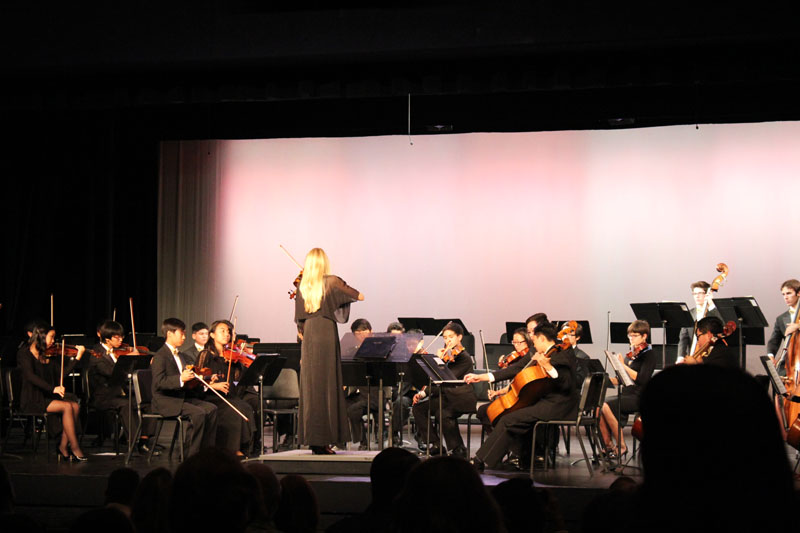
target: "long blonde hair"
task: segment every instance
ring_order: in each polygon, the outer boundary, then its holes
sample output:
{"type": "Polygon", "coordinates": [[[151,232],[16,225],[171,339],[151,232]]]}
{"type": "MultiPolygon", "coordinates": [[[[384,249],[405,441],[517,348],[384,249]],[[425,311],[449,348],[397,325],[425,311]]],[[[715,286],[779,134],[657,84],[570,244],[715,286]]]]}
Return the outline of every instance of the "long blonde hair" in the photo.
{"type": "Polygon", "coordinates": [[[325,288],[324,283],[324,276],[330,274],[330,267],[329,260],[323,249],[319,248],[314,248],[308,252],[305,261],[302,279],[299,288],[304,300],[304,304],[306,312],[311,313],[316,312],[320,307],[325,288]]]}

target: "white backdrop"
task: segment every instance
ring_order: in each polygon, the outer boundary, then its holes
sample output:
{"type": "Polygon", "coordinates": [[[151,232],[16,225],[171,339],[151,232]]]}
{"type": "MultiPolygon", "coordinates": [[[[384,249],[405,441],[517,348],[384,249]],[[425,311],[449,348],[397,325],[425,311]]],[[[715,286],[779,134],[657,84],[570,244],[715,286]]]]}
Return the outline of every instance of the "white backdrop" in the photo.
{"type": "MultiPolygon", "coordinates": [[[[730,265],[729,279],[719,297],[755,295],[770,322],[784,309],[778,286],[787,278],[800,277],[798,244],[800,183],[800,123],[757,124],[671,127],[633,130],[451,135],[415,137],[411,146],[407,137],[241,140],[221,142],[216,270],[213,308],[226,318],[236,294],[240,295],[237,311],[239,330],[267,341],[285,342],[294,340],[293,305],[286,295],[298,270],[278,248],[283,243],[302,264],[307,250],[318,245],[328,252],[334,272],[365,294],[367,301],[353,305],[351,318],[366,317],[378,331],[399,316],[460,317],[475,334],[481,328],[488,342],[497,342],[507,320],[520,320],[535,312],[546,312],[551,318],[591,320],[595,344],[584,348],[596,356],[605,345],[607,311],[614,322],[634,319],[628,303],[667,300],[691,301],[689,283],[701,279],[712,280],[718,261],[730,265]]],[[[756,369],[752,350],[748,367],[756,369]]]]}

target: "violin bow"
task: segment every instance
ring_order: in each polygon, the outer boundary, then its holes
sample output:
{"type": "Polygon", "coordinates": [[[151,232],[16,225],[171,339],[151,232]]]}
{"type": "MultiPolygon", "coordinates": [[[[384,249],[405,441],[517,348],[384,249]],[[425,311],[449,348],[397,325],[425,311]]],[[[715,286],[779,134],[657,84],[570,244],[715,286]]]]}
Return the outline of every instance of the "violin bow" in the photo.
{"type": "MultiPolygon", "coordinates": [[[[235,336],[237,317],[233,317],[233,329],[231,333],[231,340],[230,344],[232,353],[234,351],[235,343],[235,336]]],[[[228,367],[226,381],[228,383],[230,383],[230,378],[233,356],[234,355],[230,355],[228,367]]]]}
{"type": "Polygon", "coordinates": [[[60,377],[60,387],[63,387],[64,368],[65,348],[65,340],[62,336],[61,358],[60,377]]]}
{"type": "Polygon", "coordinates": [[[116,307],[114,307],[112,313],[112,321],[116,321],[116,314],[117,310],[116,307]]]}
{"type": "Polygon", "coordinates": [[[132,349],[135,350],[137,345],[136,340],[135,326],[134,321],[133,303],[133,299],[131,296],[129,299],[130,314],[131,324],[132,336],[132,340],[133,344],[132,349]]]}
{"type": "Polygon", "coordinates": [[[193,377],[199,381],[204,386],[206,390],[209,390],[215,394],[230,407],[241,417],[246,421],[250,420],[239,410],[224,397],[224,396],[214,389],[208,384],[199,376],[193,371],[192,372],[193,377]]]}
{"type": "Polygon", "coordinates": [[[289,258],[292,261],[302,270],[303,270],[303,266],[293,257],[283,245],[279,245],[280,247],[289,258]]]}
{"type": "Polygon", "coordinates": [[[50,293],[50,323],[51,327],[54,326],[54,293],[50,293]]]}
{"type": "Polygon", "coordinates": [[[233,319],[238,301],[239,297],[239,295],[237,295],[236,294],[231,313],[230,312],[229,321],[233,320],[233,319]]]}

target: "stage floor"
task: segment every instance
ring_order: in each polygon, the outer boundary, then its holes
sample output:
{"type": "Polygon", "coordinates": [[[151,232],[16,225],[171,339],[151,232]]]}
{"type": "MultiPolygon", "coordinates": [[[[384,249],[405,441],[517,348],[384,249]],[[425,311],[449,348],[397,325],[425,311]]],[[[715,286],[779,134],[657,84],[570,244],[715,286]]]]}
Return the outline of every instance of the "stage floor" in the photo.
{"type": "MultiPolygon", "coordinates": [[[[29,447],[23,449],[21,437],[12,436],[5,454],[0,460],[12,475],[19,510],[34,516],[53,531],[66,530],[73,519],[84,511],[102,504],[108,475],[114,470],[124,466],[124,455],[116,456],[109,446],[97,449],[85,444],[84,449],[90,459],[87,463],[57,463],[51,443],[51,457],[45,457],[43,441],[37,456],[33,455],[29,447]]],[[[308,479],[314,488],[320,504],[322,529],[344,516],[361,512],[370,502],[369,471],[372,459],[379,451],[344,450],[332,456],[315,456],[308,450],[292,450],[276,453],[267,453],[247,460],[267,463],[280,476],[290,473],[301,474],[308,479]]],[[[609,486],[620,474],[603,470],[599,464],[591,477],[583,461],[572,463],[582,458],[579,446],[573,435],[571,455],[566,456],[563,444],[559,448],[556,468],[545,471],[537,470],[534,477],[536,485],[553,491],[561,506],[568,525],[577,525],[584,506],[609,486]]],[[[164,467],[173,471],[178,467],[177,454],[171,462],[164,451],[164,456],[154,458],[150,464],[135,452],[129,466],[143,476],[153,468],[164,467]]],[[[493,486],[512,477],[528,477],[528,472],[500,470],[488,470],[481,475],[485,486],[493,486]]],[[[473,453],[480,445],[480,432],[473,429],[470,445],[473,453]]],[[[640,473],[635,469],[626,469],[624,474],[636,478],[640,473]]],[[[168,450],[169,440],[164,436],[160,442],[168,450]]],[[[268,427],[265,442],[273,442],[268,427]]],[[[161,435],[172,435],[170,428],[164,428],[161,435]]],[[[92,436],[87,436],[85,443],[92,441],[92,436]]],[[[468,438],[464,428],[463,437],[468,438]]]]}

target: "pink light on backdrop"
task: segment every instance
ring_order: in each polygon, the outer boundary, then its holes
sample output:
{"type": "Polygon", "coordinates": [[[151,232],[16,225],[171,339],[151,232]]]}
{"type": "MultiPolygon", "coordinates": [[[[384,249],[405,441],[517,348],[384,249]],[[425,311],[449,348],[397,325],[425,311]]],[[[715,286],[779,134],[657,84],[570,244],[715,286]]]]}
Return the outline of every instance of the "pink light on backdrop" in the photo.
{"type": "Polygon", "coordinates": [[[786,278],[798,276],[798,251],[787,234],[800,220],[789,199],[799,197],[798,123],[760,124],[654,128],[641,130],[457,135],[416,137],[411,147],[406,137],[224,141],[221,154],[220,238],[215,308],[228,309],[234,294],[239,294],[240,330],[274,341],[293,341],[292,304],[285,295],[297,271],[278,248],[283,243],[301,262],[309,247],[325,247],[335,272],[366,295],[366,301],[353,306],[353,317],[367,317],[378,330],[399,316],[461,317],[474,333],[482,328],[488,341],[497,341],[506,320],[520,320],[539,310],[553,317],[591,320],[598,348],[605,336],[606,311],[616,321],[632,320],[629,301],[689,300],[689,282],[713,277],[716,262],[727,261],[732,272],[721,296],[755,295],[771,321],[783,309],[777,286],[786,278]]]}

